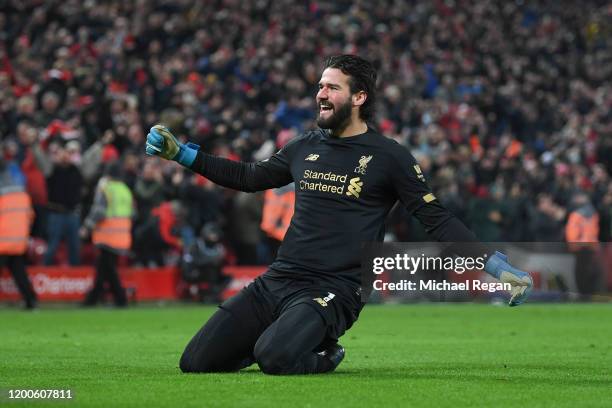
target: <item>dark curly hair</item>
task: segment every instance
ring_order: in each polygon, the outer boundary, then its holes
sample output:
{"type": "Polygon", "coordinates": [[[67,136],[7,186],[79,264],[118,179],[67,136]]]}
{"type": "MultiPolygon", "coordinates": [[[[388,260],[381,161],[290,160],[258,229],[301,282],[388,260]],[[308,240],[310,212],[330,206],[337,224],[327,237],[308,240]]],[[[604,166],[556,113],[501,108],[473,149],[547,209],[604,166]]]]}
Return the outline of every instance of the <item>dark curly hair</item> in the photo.
{"type": "Polygon", "coordinates": [[[358,56],[354,55],[345,54],[330,57],[326,60],[324,68],[335,68],[340,70],[346,75],[350,77],[349,81],[350,91],[353,94],[363,90],[367,95],[367,99],[360,109],[359,115],[362,120],[369,121],[374,117],[375,112],[376,90],[377,73],[372,63],[358,56]]]}

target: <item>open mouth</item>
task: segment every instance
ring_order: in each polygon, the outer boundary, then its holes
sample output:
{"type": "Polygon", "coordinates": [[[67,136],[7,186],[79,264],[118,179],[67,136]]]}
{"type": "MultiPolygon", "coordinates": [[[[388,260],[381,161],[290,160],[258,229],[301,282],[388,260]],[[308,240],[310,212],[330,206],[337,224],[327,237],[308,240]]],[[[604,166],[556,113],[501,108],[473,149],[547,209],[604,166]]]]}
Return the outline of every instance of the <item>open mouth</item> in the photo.
{"type": "Polygon", "coordinates": [[[320,113],[329,112],[333,110],[333,106],[330,104],[322,102],[322,103],[319,104],[320,108],[320,113]]]}

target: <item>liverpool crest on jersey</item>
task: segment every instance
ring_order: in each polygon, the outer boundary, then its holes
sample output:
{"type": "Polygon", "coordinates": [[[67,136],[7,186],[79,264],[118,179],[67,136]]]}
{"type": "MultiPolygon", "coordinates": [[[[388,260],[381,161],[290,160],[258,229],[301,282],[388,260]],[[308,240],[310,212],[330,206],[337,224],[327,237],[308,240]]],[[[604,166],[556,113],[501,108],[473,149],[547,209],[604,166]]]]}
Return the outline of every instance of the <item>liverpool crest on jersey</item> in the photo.
{"type": "Polygon", "coordinates": [[[370,162],[373,157],[374,156],[370,155],[368,156],[362,156],[359,160],[359,165],[355,168],[354,172],[360,174],[365,175],[366,173],[368,163],[370,162]]]}

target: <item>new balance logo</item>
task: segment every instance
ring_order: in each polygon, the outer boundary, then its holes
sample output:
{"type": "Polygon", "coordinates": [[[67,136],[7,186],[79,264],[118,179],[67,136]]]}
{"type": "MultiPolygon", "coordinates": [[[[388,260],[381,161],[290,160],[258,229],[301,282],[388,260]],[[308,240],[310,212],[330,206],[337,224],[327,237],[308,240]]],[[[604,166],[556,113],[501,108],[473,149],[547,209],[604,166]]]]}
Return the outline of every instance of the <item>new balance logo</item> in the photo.
{"type": "Polygon", "coordinates": [[[346,194],[348,195],[346,196],[353,196],[357,198],[359,198],[359,196],[362,190],[363,183],[358,176],[357,178],[352,178],[349,182],[348,190],[346,194]]]}
{"type": "Polygon", "coordinates": [[[305,159],[305,161],[316,161],[319,157],[319,155],[317,154],[309,154],[305,159]]]}

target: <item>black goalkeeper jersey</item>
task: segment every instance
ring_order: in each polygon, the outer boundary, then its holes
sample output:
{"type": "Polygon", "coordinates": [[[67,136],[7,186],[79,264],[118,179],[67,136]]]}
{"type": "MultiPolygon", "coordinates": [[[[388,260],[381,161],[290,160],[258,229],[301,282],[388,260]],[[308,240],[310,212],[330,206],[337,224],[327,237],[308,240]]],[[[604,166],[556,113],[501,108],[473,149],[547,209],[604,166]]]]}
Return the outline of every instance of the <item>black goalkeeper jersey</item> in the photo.
{"type": "Polygon", "coordinates": [[[356,290],[360,285],[360,259],[363,243],[383,241],[385,218],[397,200],[418,218],[431,235],[441,241],[474,241],[474,235],[437,201],[430,189],[418,164],[406,148],[370,129],[364,134],[337,139],[321,129],[307,132],[291,141],[269,159],[254,163],[234,162],[199,152],[191,169],[217,183],[234,189],[251,192],[279,187],[294,182],[296,195],[295,210],[291,223],[276,257],[267,275],[310,280],[342,287],[350,286],[356,290]]]}

